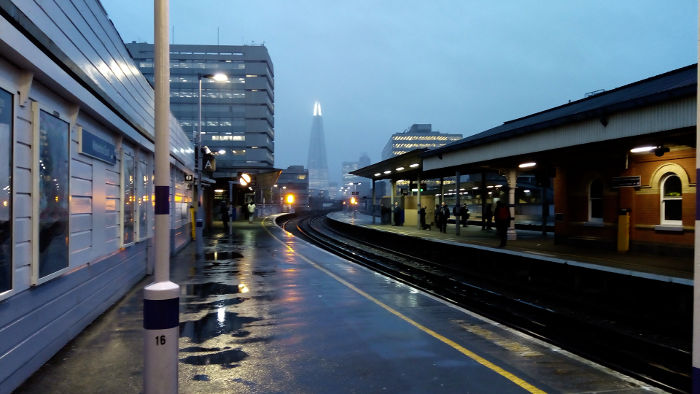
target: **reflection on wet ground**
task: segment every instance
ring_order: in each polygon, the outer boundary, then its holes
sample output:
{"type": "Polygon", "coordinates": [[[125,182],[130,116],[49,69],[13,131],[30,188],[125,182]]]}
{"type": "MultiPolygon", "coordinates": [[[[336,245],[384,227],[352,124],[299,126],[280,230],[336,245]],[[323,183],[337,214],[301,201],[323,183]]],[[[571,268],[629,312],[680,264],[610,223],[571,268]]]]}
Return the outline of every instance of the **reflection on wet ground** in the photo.
{"type": "Polygon", "coordinates": [[[220,300],[216,301],[207,303],[187,303],[183,305],[182,311],[186,313],[195,313],[200,312],[206,310],[212,310],[228,306],[240,304],[245,301],[245,298],[228,298],[230,299],[220,300]]]}
{"type": "Polygon", "coordinates": [[[182,362],[193,365],[205,365],[218,364],[225,368],[232,368],[237,366],[235,363],[239,362],[248,357],[248,354],[239,349],[232,349],[219,352],[202,355],[192,355],[179,360],[182,362]]]}
{"type": "Polygon", "coordinates": [[[180,323],[180,337],[189,337],[192,342],[200,344],[210,339],[237,331],[241,329],[246,324],[258,321],[261,319],[248,317],[239,317],[237,313],[222,311],[217,311],[206,315],[199,320],[191,321],[184,321],[180,323]]]}
{"type": "Polygon", "coordinates": [[[204,253],[204,260],[226,260],[242,258],[243,256],[242,254],[234,251],[214,251],[216,252],[204,253]]]}
{"type": "Polygon", "coordinates": [[[220,283],[208,282],[210,283],[192,284],[185,284],[181,285],[184,289],[184,295],[200,298],[205,298],[214,295],[223,295],[239,293],[239,285],[229,285],[220,283]]]}
{"type": "Polygon", "coordinates": [[[275,263],[268,266],[267,262],[252,264],[257,253],[254,234],[260,229],[246,230],[229,235],[215,234],[205,239],[204,253],[198,256],[180,272],[187,273],[185,278],[178,278],[181,289],[180,344],[181,342],[180,357],[181,367],[192,372],[190,379],[203,382],[220,381],[220,371],[240,366],[257,344],[270,342],[274,337],[265,334],[261,335],[257,327],[266,325],[256,313],[257,297],[266,294],[257,287],[257,278],[266,277],[275,273],[275,263]],[[242,308],[248,300],[251,305],[242,308]],[[256,291],[252,293],[249,286],[254,287],[256,291]]]}

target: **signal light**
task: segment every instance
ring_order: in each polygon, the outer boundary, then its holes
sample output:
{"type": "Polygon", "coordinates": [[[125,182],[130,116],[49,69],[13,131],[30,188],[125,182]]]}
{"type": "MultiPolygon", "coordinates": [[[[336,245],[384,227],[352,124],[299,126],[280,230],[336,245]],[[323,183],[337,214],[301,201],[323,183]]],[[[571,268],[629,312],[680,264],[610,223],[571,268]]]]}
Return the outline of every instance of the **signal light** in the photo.
{"type": "Polygon", "coordinates": [[[292,204],[294,203],[295,198],[293,194],[287,194],[285,198],[286,203],[291,205],[292,204]]]}

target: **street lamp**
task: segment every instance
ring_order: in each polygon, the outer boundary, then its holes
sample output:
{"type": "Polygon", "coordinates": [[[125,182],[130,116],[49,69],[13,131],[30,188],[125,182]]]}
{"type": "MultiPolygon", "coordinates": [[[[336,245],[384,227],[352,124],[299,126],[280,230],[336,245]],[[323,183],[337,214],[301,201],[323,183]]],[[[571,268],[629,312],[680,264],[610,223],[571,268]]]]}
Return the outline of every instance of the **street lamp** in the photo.
{"type": "Polygon", "coordinates": [[[202,154],[201,150],[202,146],[201,140],[202,130],[202,79],[210,79],[219,82],[229,81],[227,75],[222,73],[217,73],[215,74],[210,74],[198,75],[198,131],[196,149],[198,159],[196,164],[197,182],[197,205],[198,203],[196,218],[196,240],[197,252],[201,254],[203,247],[203,232],[204,216],[202,202],[203,197],[202,192],[201,180],[202,176],[202,154]]]}

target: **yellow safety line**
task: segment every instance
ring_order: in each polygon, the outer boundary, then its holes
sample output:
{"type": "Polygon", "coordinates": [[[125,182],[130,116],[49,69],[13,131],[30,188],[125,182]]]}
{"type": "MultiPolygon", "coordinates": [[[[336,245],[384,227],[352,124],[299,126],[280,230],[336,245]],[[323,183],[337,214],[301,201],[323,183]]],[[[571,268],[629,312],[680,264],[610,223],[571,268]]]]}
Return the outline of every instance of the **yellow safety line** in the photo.
{"type": "Polygon", "coordinates": [[[394,309],[362,290],[301,254],[296,251],[282,240],[278,238],[269,231],[263,220],[260,224],[270,236],[285,246],[290,251],[317,269],[323,272],[337,281],[361,295],[389,312],[422,331],[455,349],[473,360],[497,373],[516,384],[522,388],[532,393],[547,393],[540,389],[500,367],[487,360],[450,339],[432,330],[413,320],[394,309]]]}

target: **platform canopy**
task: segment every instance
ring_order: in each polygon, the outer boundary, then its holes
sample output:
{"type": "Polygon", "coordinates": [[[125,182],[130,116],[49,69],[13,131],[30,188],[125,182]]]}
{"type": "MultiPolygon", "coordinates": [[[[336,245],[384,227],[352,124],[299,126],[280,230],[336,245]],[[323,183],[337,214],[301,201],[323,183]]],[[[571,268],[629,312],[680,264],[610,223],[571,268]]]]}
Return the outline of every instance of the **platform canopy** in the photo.
{"type": "Polygon", "coordinates": [[[398,156],[393,157],[353,171],[350,174],[375,180],[389,179],[391,180],[410,179],[414,179],[421,173],[422,165],[422,161],[421,154],[429,149],[423,148],[413,150],[398,156]]]}

